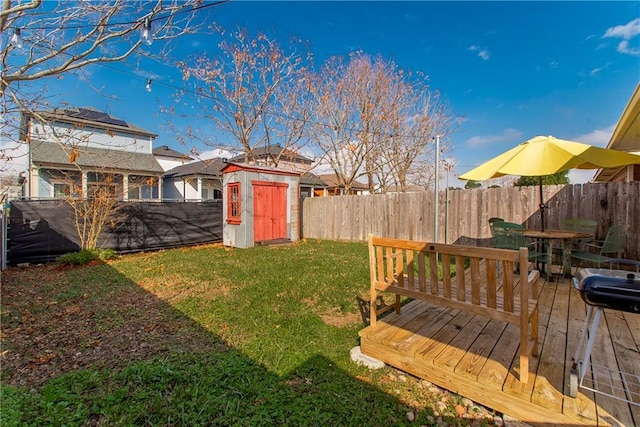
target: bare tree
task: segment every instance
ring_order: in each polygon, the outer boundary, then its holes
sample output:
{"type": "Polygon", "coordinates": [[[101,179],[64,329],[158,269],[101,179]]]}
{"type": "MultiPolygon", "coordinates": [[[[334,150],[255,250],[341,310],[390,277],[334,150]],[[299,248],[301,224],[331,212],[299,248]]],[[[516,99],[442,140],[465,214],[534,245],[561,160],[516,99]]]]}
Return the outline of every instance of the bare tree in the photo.
{"type": "MultiPolygon", "coordinates": [[[[219,55],[213,57],[204,55],[179,63],[185,80],[189,82],[191,91],[195,91],[197,99],[194,103],[198,109],[197,116],[211,120],[221,130],[231,137],[231,144],[222,144],[200,136],[192,129],[187,129],[186,139],[199,139],[203,144],[244,152],[245,161],[257,160],[255,149],[277,143],[288,150],[296,150],[304,135],[304,129],[309,119],[308,96],[309,84],[307,67],[305,63],[309,56],[302,52],[302,44],[296,39],[285,47],[263,33],[254,38],[242,29],[228,32],[220,30],[223,39],[218,46],[219,55]]],[[[168,112],[174,113],[176,109],[167,109],[168,112]]],[[[277,166],[278,157],[274,161],[277,166]]]]}
{"type": "Polygon", "coordinates": [[[54,4],[40,0],[20,1],[1,0],[0,33],[7,35],[7,42],[0,49],[0,113],[4,121],[1,137],[18,142],[15,137],[20,113],[26,111],[32,112],[52,106],[42,85],[34,86],[33,82],[51,79],[78,72],[90,65],[125,61],[138,55],[162,57],[171,46],[168,42],[182,35],[194,32],[201,27],[193,21],[203,8],[226,2],[205,3],[201,0],[157,0],[152,2],[142,1],[90,0],[59,1],[54,4]],[[140,36],[145,27],[151,35],[145,40],[155,40],[156,46],[153,50],[145,49],[145,42],[140,36]]]}
{"type": "Polygon", "coordinates": [[[430,90],[427,79],[423,74],[406,72],[400,69],[391,61],[357,52],[352,54],[347,63],[339,58],[331,58],[322,68],[316,79],[314,118],[310,127],[310,133],[324,155],[324,159],[333,169],[341,186],[348,191],[357,178],[366,177],[370,191],[386,191],[391,188],[404,192],[410,184],[423,184],[431,169],[428,160],[434,149],[433,141],[436,134],[443,136],[442,148],[446,151],[448,147],[448,136],[455,130],[457,121],[437,92],[430,90]]]}
{"type": "Polygon", "coordinates": [[[115,182],[116,177],[106,172],[102,184],[98,186],[93,186],[86,197],[83,196],[83,189],[79,186],[70,177],[70,183],[69,190],[61,197],[64,201],[72,210],[72,221],[80,242],[80,250],[92,250],[98,248],[99,238],[105,225],[112,219],[117,211],[117,207],[118,199],[121,195],[115,182]]]}
{"type": "Polygon", "coordinates": [[[441,98],[438,92],[430,90],[426,84],[426,80],[416,80],[404,85],[403,100],[397,104],[399,108],[393,112],[394,116],[390,122],[391,126],[391,132],[389,137],[380,140],[380,154],[375,159],[377,166],[375,170],[382,193],[392,186],[397,191],[406,192],[409,185],[413,184],[426,188],[431,184],[435,169],[433,158],[435,147],[434,140],[437,134],[441,137],[441,152],[449,151],[449,137],[456,129],[459,122],[449,110],[448,106],[441,98]]]}
{"type": "Polygon", "coordinates": [[[380,141],[388,136],[388,122],[398,108],[398,103],[401,99],[402,73],[397,71],[395,64],[380,57],[373,58],[361,52],[352,53],[346,63],[342,58],[335,57],[328,60],[317,75],[314,96],[314,119],[310,129],[310,134],[322,153],[325,161],[329,164],[336,174],[339,185],[348,191],[356,179],[363,176],[367,177],[370,190],[374,191],[375,183],[373,177],[376,158],[380,159],[380,141]]]}

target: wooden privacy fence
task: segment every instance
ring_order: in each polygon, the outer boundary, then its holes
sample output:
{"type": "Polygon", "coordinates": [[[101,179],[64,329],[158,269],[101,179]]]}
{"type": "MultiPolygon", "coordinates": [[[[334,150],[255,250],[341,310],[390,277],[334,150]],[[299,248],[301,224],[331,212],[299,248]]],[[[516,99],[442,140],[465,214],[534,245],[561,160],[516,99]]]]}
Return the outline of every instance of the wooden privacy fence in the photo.
{"type": "MultiPolygon", "coordinates": [[[[439,196],[439,216],[438,239],[434,239],[434,191],[354,196],[341,196],[306,198],[303,205],[303,222],[302,237],[337,240],[365,241],[369,233],[384,237],[446,243],[488,246],[491,242],[488,218],[500,217],[508,221],[522,224],[527,228],[540,228],[539,199],[539,186],[467,190],[440,191],[439,196]]],[[[562,221],[570,217],[597,220],[596,238],[603,239],[609,226],[616,224],[629,224],[629,229],[625,249],[621,256],[632,259],[640,259],[640,182],[625,183],[599,183],[545,186],[543,191],[546,204],[545,227],[549,229],[560,228],[562,221]]]]}

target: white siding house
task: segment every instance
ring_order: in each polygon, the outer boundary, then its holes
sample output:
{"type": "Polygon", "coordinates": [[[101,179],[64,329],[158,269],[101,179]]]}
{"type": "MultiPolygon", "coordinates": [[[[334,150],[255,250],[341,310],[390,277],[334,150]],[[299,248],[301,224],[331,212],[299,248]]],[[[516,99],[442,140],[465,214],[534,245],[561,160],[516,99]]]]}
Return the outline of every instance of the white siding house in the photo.
{"type": "Polygon", "coordinates": [[[87,196],[97,189],[108,189],[117,197],[127,200],[158,200],[162,198],[162,168],[152,154],[152,144],[157,135],[92,108],[71,108],[62,110],[43,111],[22,114],[20,139],[29,145],[29,162],[24,194],[26,198],[36,199],[59,198],[72,194],[87,196]]]}
{"type": "Polygon", "coordinates": [[[157,147],[152,150],[153,154],[160,165],[165,172],[177,167],[193,162],[193,158],[187,155],[172,149],[166,145],[161,146],[157,147]]]}

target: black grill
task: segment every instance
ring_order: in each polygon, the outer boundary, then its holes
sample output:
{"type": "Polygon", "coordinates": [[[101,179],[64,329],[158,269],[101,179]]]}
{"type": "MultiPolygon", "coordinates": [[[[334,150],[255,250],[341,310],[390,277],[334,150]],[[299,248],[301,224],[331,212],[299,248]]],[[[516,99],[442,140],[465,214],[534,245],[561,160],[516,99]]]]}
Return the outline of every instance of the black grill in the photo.
{"type": "Polygon", "coordinates": [[[573,280],[574,287],[579,291],[582,298],[587,304],[600,307],[635,313],[640,313],[640,274],[622,270],[584,268],[579,270],[573,280]]]}

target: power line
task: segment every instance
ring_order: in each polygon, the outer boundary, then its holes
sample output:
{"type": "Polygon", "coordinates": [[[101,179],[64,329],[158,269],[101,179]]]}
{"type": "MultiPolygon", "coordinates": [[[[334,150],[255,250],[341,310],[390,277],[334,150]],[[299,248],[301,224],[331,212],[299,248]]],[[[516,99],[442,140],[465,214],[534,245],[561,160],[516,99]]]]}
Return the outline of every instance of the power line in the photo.
{"type": "MultiPolygon", "coordinates": [[[[230,2],[232,0],[218,0],[218,1],[207,3],[188,9],[183,9],[176,12],[171,12],[163,16],[156,16],[152,18],[149,18],[149,22],[153,22],[166,19],[175,16],[187,13],[191,13],[196,11],[230,2]]],[[[132,21],[126,21],[113,23],[101,24],[96,23],[92,24],[81,24],[64,26],[65,30],[69,30],[89,28],[94,28],[97,26],[102,26],[107,28],[137,24],[144,22],[146,15],[139,19],[132,21]]],[[[38,26],[28,25],[28,27],[18,27],[14,25],[18,29],[39,30],[51,30],[60,29],[60,27],[55,25],[49,26],[38,26]]],[[[161,9],[158,13],[162,13],[167,10],[161,9]]]]}

